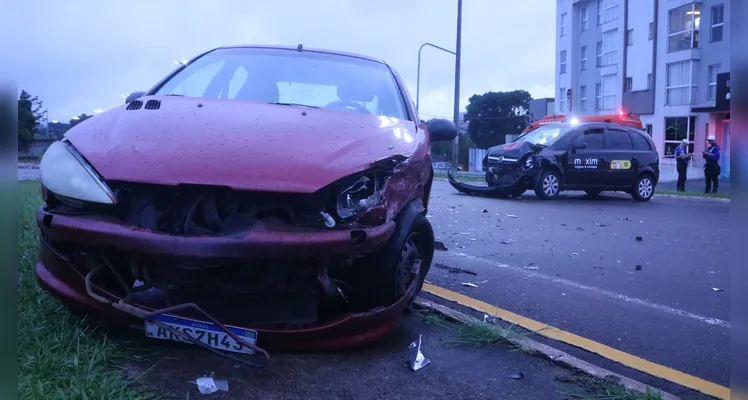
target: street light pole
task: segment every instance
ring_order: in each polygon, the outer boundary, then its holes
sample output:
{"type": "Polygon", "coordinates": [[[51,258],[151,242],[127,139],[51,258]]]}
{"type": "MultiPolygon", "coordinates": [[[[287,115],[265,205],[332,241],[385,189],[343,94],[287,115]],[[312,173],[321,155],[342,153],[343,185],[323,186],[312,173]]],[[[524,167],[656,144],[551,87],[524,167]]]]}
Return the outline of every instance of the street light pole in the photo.
{"type": "MultiPolygon", "coordinates": [[[[460,124],[459,115],[460,109],[459,105],[460,83],[461,44],[461,31],[462,9],[462,0],[458,0],[457,21],[456,39],[455,78],[454,101],[454,124],[460,124]]],[[[453,144],[453,166],[458,167],[459,136],[459,132],[453,144]]]]}
{"type": "Polygon", "coordinates": [[[420,46],[418,53],[417,79],[416,107],[416,111],[419,111],[420,87],[420,77],[421,55],[422,50],[425,46],[429,46],[443,51],[451,54],[456,55],[456,53],[442,47],[429,43],[425,43],[420,46]]]}

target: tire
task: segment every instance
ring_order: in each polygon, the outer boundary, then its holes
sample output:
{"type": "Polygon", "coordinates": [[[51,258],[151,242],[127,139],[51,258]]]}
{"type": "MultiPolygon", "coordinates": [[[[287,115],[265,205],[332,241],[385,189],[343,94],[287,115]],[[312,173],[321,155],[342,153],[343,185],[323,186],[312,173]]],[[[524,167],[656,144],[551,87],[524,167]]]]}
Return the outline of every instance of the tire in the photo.
{"type": "Polygon", "coordinates": [[[585,190],[585,192],[587,195],[592,196],[592,197],[597,196],[602,192],[601,190],[593,189],[589,189],[585,190]]]}
{"type": "Polygon", "coordinates": [[[650,175],[646,174],[640,176],[636,181],[632,188],[631,193],[632,197],[637,201],[644,202],[649,201],[654,195],[655,187],[653,179],[650,175]]]}
{"type": "Polygon", "coordinates": [[[561,180],[559,175],[557,172],[550,170],[545,170],[540,175],[536,183],[534,190],[536,195],[540,198],[546,200],[556,198],[559,194],[561,190],[561,180]]]}
{"type": "Polygon", "coordinates": [[[421,290],[427,273],[430,268],[434,252],[434,232],[430,223],[423,214],[418,214],[408,229],[398,225],[395,233],[388,243],[366,262],[361,271],[360,289],[366,303],[370,308],[382,306],[387,307],[401,299],[406,293],[413,279],[417,279],[417,287],[415,293],[407,300],[409,308],[421,290]]]}

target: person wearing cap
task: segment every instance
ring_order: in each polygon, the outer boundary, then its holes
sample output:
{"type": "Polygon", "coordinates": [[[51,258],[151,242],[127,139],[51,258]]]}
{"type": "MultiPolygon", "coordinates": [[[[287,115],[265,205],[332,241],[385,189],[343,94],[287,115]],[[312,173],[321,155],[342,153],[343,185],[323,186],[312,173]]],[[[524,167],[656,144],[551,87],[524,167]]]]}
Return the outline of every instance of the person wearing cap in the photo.
{"type": "Polygon", "coordinates": [[[721,149],[719,145],[718,146],[714,135],[709,135],[707,138],[707,149],[702,153],[705,160],[704,171],[706,183],[705,192],[706,194],[717,193],[718,189],[720,170],[719,161],[721,153],[721,149]]]}
{"type": "Polygon", "coordinates": [[[687,139],[683,139],[680,145],[676,147],[675,151],[675,155],[677,171],[678,175],[677,186],[677,191],[685,192],[685,185],[687,178],[688,161],[692,158],[693,154],[688,154],[688,145],[689,143],[687,139]]]}

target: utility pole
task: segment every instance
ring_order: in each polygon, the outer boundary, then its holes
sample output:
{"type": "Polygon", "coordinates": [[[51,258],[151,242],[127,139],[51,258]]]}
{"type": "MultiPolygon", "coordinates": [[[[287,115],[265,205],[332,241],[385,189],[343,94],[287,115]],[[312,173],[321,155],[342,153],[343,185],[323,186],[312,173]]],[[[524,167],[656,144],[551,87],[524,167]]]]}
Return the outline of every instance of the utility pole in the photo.
{"type": "MultiPolygon", "coordinates": [[[[459,125],[461,121],[459,116],[460,112],[459,98],[460,92],[460,75],[461,53],[461,30],[462,8],[462,0],[458,0],[457,20],[456,39],[455,77],[454,100],[454,114],[453,116],[455,124],[459,125]]],[[[453,144],[453,166],[458,167],[458,155],[460,134],[458,133],[453,144]]]]}

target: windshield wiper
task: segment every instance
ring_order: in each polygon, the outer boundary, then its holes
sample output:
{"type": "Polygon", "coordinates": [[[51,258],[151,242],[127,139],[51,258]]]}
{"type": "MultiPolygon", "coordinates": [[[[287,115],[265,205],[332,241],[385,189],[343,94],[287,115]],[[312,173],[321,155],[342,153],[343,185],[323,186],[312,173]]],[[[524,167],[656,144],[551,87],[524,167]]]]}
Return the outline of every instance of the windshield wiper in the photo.
{"type": "Polygon", "coordinates": [[[302,107],[319,109],[321,107],[303,104],[297,103],[277,102],[269,102],[269,104],[279,105],[292,106],[302,107]]]}

